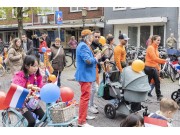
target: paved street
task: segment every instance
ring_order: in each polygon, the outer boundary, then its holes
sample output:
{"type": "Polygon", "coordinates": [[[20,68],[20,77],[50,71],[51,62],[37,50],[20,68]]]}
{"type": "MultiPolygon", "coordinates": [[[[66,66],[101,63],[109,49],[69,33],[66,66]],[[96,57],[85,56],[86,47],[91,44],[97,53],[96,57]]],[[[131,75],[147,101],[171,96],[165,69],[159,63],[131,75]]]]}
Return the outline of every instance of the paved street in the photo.
{"type": "MultiPolygon", "coordinates": [[[[105,104],[109,101],[102,100],[104,99],[98,98],[96,96],[95,101],[96,104],[99,108],[99,114],[95,114],[96,118],[95,120],[89,120],[88,123],[91,124],[96,127],[117,127],[120,125],[120,121],[125,117],[118,114],[114,120],[106,118],[105,114],[104,113],[104,108],[105,104]]],[[[74,90],[75,94],[74,100],[75,98],[78,102],[79,101],[80,95],[80,88],[78,83],[74,81],[69,81],[66,79],[72,79],[74,75],[75,71],[75,67],[71,67],[66,69],[62,72],[62,86],[66,86],[70,87],[74,90]]],[[[162,79],[161,88],[162,94],[166,97],[170,97],[171,93],[179,88],[178,83],[179,82],[174,82],[174,83],[169,79],[164,79],[163,81],[162,79]]],[[[142,104],[147,105],[150,112],[153,112],[159,109],[159,104],[156,100],[156,96],[151,97],[153,98],[148,98],[148,102],[142,104]]],[[[0,90],[4,90],[7,91],[9,87],[10,83],[9,84],[11,77],[8,75],[4,76],[6,77],[1,77],[0,80],[1,86],[0,90]]],[[[178,111],[175,116],[174,120],[174,124],[176,127],[180,127],[180,111],[178,111]]],[[[94,115],[90,113],[89,113],[89,115],[94,115]]],[[[0,121],[0,126],[2,126],[2,125],[0,121]]],[[[155,95],[154,92],[153,95],[155,95]]],[[[1,117],[0,120],[1,121],[1,117]]]]}

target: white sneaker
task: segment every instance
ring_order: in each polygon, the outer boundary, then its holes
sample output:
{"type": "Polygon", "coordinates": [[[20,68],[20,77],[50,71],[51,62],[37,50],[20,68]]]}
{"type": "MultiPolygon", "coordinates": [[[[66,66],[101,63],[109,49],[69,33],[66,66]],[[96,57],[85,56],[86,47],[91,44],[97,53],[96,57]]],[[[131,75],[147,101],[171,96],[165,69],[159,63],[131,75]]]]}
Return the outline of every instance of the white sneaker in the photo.
{"type": "Polygon", "coordinates": [[[99,113],[97,109],[93,106],[90,106],[88,110],[92,113],[95,114],[99,113]]]}
{"type": "Polygon", "coordinates": [[[91,125],[90,125],[87,123],[84,124],[80,125],[82,124],[78,124],[78,127],[95,127],[91,125]]]}
{"type": "Polygon", "coordinates": [[[91,116],[87,115],[86,119],[88,120],[92,120],[95,119],[95,116],[91,116]]]}
{"type": "Polygon", "coordinates": [[[97,109],[98,109],[98,106],[94,104],[93,106],[97,109]]]}

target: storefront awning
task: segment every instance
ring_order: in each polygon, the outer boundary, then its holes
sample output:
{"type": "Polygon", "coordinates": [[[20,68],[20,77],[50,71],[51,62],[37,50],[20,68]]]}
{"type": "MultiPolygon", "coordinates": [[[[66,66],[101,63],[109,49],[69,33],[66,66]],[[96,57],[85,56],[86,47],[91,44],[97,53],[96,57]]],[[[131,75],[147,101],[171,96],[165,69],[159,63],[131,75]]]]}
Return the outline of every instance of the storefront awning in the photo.
{"type": "MultiPolygon", "coordinates": [[[[50,24],[52,25],[39,25],[25,26],[24,27],[25,31],[27,29],[32,29],[30,30],[35,29],[47,29],[58,28],[58,25],[54,25],[50,24]]],[[[60,25],[60,28],[74,28],[83,27],[83,24],[64,24],[60,25]]],[[[85,24],[85,27],[97,27],[104,28],[104,23],[98,23],[94,24],[85,24]]]]}
{"type": "Polygon", "coordinates": [[[167,22],[167,17],[148,17],[146,18],[137,18],[123,19],[116,19],[108,20],[107,19],[106,24],[127,24],[142,23],[152,23],[163,22],[167,22]]]}

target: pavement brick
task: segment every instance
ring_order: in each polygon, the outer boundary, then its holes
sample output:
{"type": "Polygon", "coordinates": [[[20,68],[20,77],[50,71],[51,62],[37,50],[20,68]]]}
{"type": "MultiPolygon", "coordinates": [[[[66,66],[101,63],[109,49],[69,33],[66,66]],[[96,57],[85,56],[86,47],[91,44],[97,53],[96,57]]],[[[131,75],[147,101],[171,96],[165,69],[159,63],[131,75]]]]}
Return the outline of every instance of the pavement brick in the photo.
{"type": "MultiPolygon", "coordinates": [[[[104,106],[109,102],[101,98],[98,98],[96,94],[95,100],[95,103],[98,107],[99,113],[97,114],[93,114],[89,113],[89,115],[93,115],[97,117],[96,118],[95,120],[88,120],[88,123],[96,127],[119,127],[120,123],[120,122],[126,117],[118,113],[115,119],[109,119],[105,116],[104,111],[104,106]]],[[[75,69],[72,65],[72,67],[66,68],[62,73],[61,80],[62,86],[66,86],[71,88],[73,89],[75,94],[74,99],[78,102],[80,98],[80,88],[78,82],[74,81],[68,81],[68,79],[70,79],[74,78],[75,69]]],[[[174,82],[173,82],[169,79],[163,79],[161,83],[161,88],[162,94],[166,97],[170,98],[172,92],[178,89],[179,88],[178,83],[178,81],[174,82]]],[[[151,98],[148,97],[148,101],[141,104],[145,105],[149,106],[148,107],[149,112],[154,112],[158,110],[159,110],[159,104],[156,99],[156,97],[154,91],[153,92],[153,97],[151,98]]],[[[11,76],[7,74],[6,76],[2,77],[0,77],[0,83],[1,85],[0,90],[8,91],[10,84],[11,76]]],[[[175,114],[174,121],[174,126],[179,127],[180,125],[180,111],[178,110],[179,111],[175,114]]],[[[2,126],[1,119],[1,114],[0,117],[0,127],[2,126]]],[[[44,109],[44,105],[42,103],[43,107],[44,109]]],[[[78,107],[77,109],[77,114],[78,112],[78,107]]],[[[102,79],[102,75],[101,73],[101,77],[102,79]]]]}

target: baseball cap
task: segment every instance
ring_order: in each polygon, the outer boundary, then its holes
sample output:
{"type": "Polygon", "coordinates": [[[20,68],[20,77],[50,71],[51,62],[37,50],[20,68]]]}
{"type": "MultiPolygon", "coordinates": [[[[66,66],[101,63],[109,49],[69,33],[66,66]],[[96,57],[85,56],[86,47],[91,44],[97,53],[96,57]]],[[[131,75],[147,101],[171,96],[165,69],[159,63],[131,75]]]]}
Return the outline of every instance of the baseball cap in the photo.
{"type": "Polygon", "coordinates": [[[81,36],[84,37],[84,36],[92,34],[91,30],[87,29],[85,29],[81,32],[81,36]]]}
{"type": "Polygon", "coordinates": [[[119,37],[119,39],[129,40],[131,38],[127,38],[129,37],[125,34],[120,34],[119,37]]]}

